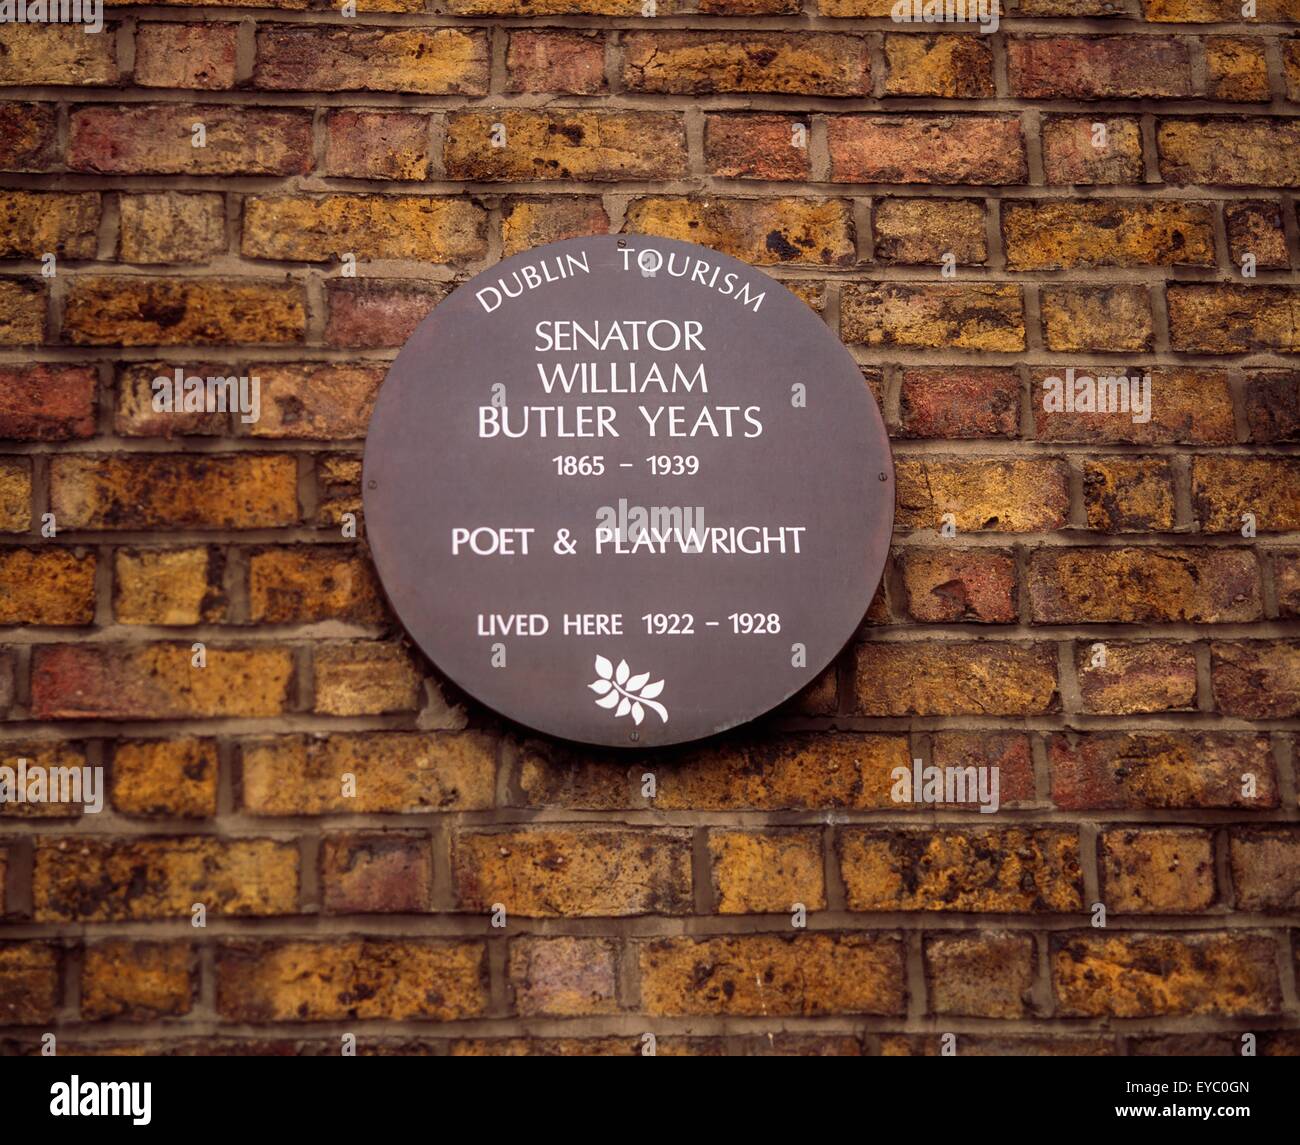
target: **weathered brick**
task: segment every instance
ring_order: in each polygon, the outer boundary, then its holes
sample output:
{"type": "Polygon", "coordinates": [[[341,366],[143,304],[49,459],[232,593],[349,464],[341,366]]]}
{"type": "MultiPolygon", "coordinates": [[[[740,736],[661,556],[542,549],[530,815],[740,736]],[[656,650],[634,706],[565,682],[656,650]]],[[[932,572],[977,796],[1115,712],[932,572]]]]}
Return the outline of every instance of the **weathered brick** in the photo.
{"type": "Polygon", "coordinates": [[[711,877],[717,912],[724,915],[755,913],[788,913],[800,903],[809,911],[825,909],[826,903],[820,831],[796,829],[755,831],[712,829],[708,834],[711,877]]]}
{"type": "Polygon", "coordinates": [[[678,31],[670,32],[629,32],[622,37],[622,84],[626,91],[665,94],[697,94],[739,92],[793,94],[817,96],[862,96],[871,95],[870,60],[866,37],[828,33],[712,32],[678,31]]]}
{"type": "Polygon", "coordinates": [[[330,111],[326,118],[325,174],[352,178],[416,181],[428,180],[432,172],[431,116],[400,111],[367,111],[341,109],[330,111]]]}
{"type": "Polygon", "coordinates": [[[1077,285],[1044,285],[1041,289],[1041,309],[1046,348],[1056,351],[1098,351],[1112,354],[1118,351],[1147,351],[1153,347],[1154,323],[1148,287],[1137,284],[1116,284],[1107,286],[1077,285]]]}
{"type": "Polygon", "coordinates": [[[1020,285],[987,283],[945,284],[888,282],[876,284],[846,283],[842,301],[841,332],[845,341],[870,345],[996,352],[1013,352],[1025,349],[1025,325],[1022,292],[1020,285]]]}
{"type": "Polygon", "coordinates": [[[838,850],[848,909],[858,911],[956,911],[976,913],[1060,913],[1082,909],[1083,885],[1078,838],[1073,830],[1051,828],[883,829],[851,827],[841,831],[838,850]]]}
{"type": "Polygon", "coordinates": [[[1111,533],[1165,531],[1173,529],[1175,524],[1174,483],[1172,467],[1167,460],[1107,456],[1083,463],[1084,504],[1089,528],[1111,533]]]}
{"type": "Polygon", "coordinates": [[[1253,514],[1258,532],[1287,532],[1300,529],[1300,457],[1271,457],[1200,456],[1192,459],[1192,510],[1206,533],[1241,533],[1244,514],[1253,514]]]}
{"type": "Polygon", "coordinates": [[[115,939],[93,943],[86,948],[81,976],[81,1016],[89,1020],[117,1019],[132,1022],[184,1016],[190,1012],[197,993],[198,978],[196,953],[189,943],[181,941],[154,942],[115,939]]]}
{"type": "Polygon", "coordinates": [[[15,668],[13,652],[7,649],[0,649],[0,714],[7,713],[13,703],[15,694],[15,668]]]}
{"type": "Polygon", "coordinates": [[[257,32],[253,84],[264,90],[350,91],[395,91],[438,95],[457,94],[476,96],[487,94],[489,73],[487,36],[482,30],[451,28],[358,28],[296,24],[261,26],[257,32]]]}
{"type": "Polygon", "coordinates": [[[900,428],[904,437],[952,439],[956,438],[1017,437],[1019,432],[1021,397],[1021,382],[1014,370],[994,367],[956,367],[910,368],[903,372],[899,394],[900,428]]]}
{"type": "Polygon", "coordinates": [[[1015,623],[1017,618],[1017,574],[1014,554],[1009,550],[986,548],[960,549],[934,547],[902,549],[898,560],[906,614],[913,620],[924,623],[1015,623]]]}
{"type": "Polygon", "coordinates": [[[1246,549],[1163,547],[1041,549],[1031,554],[1028,580],[1032,620],[1036,623],[1229,623],[1253,621],[1261,617],[1259,573],[1254,553],[1246,549]]]}
{"type": "Polygon", "coordinates": [[[604,37],[599,32],[519,30],[510,32],[506,58],[508,92],[539,92],[581,95],[593,95],[606,90],[604,37]]]}
{"type": "Polygon", "coordinates": [[[1043,119],[1041,137],[1045,176],[1048,184],[1101,185],[1143,183],[1142,141],[1138,119],[1100,114],[1096,116],[1048,116],[1043,119]],[[1104,128],[1104,134],[1095,130],[1099,124],[1104,128]]]}
{"type": "Polygon", "coordinates": [[[482,941],[403,938],[344,938],[329,940],[248,940],[224,942],[218,946],[216,965],[216,1005],[219,1016],[236,1022],[430,1019],[448,1021],[483,1016],[488,1006],[486,951],[482,941]]]}
{"type": "Polygon", "coordinates": [[[306,174],[312,167],[312,112],[308,109],[273,110],[237,105],[128,104],[119,106],[100,104],[72,109],[67,164],[74,170],[105,174],[282,175],[306,174]],[[193,146],[195,122],[205,125],[204,146],[193,146]]]}
{"type": "MultiPolygon", "coordinates": [[[[690,750],[656,768],[657,788],[653,804],[658,810],[762,810],[890,807],[891,769],[911,764],[906,736],[816,733],[737,740],[690,750]]],[[[520,767],[519,789],[525,806],[605,809],[644,806],[639,794],[633,802],[631,777],[602,758],[574,757],[551,744],[528,743],[520,767]]],[[[642,768],[636,768],[635,781],[639,790],[642,768]]]]}
{"type": "Polygon", "coordinates": [[[89,764],[85,743],[73,741],[28,740],[0,743],[0,765],[17,771],[25,758],[29,770],[41,769],[48,778],[46,785],[46,802],[0,802],[0,818],[29,819],[78,819],[105,796],[102,785],[95,785],[95,791],[89,791],[77,772],[89,764]]]}
{"type": "Polygon", "coordinates": [[[415,710],[419,708],[421,675],[411,655],[402,645],[367,641],[348,641],[318,645],[314,658],[314,710],[322,714],[351,716],[415,710]]]}
{"type": "Polygon", "coordinates": [[[97,247],[97,233],[100,217],[100,194],[92,192],[73,192],[6,190],[0,192],[0,258],[40,260],[49,252],[66,259],[94,259],[97,247]]]}
{"type": "Polygon", "coordinates": [[[1290,550],[1271,553],[1271,565],[1278,602],[1279,615],[1285,618],[1300,617],[1300,551],[1290,550]]]}
{"type": "Polygon", "coordinates": [[[618,947],[606,938],[567,936],[517,938],[509,946],[508,974],[516,1009],[521,1017],[564,1017],[612,1014],[619,1009],[616,995],[618,947]]]}
{"type": "Polygon", "coordinates": [[[110,346],[264,344],[302,342],[305,330],[305,299],[302,285],[268,280],[242,280],[80,276],[68,285],[63,330],[74,344],[110,346]]]}
{"type": "Polygon", "coordinates": [[[84,87],[116,84],[120,80],[115,51],[115,25],[106,25],[101,34],[87,34],[88,28],[78,23],[42,23],[38,20],[28,23],[14,23],[11,15],[4,28],[3,43],[0,47],[0,86],[66,85],[84,87]]]}
{"type": "Polygon", "coordinates": [[[392,197],[362,194],[335,194],[319,196],[272,195],[252,196],[245,201],[241,252],[248,258],[329,262],[351,252],[358,260],[403,259],[442,264],[476,259],[486,253],[486,215],[482,208],[466,199],[413,195],[392,197]]]}
{"type": "Polygon", "coordinates": [[[47,294],[44,284],[36,280],[12,278],[0,280],[0,346],[34,346],[44,342],[46,335],[47,294]]]}
{"type": "Polygon", "coordinates": [[[293,914],[298,910],[299,869],[297,843],[261,839],[221,839],[200,836],[109,838],[87,835],[63,837],[43,835],[36,841],[33,892],[36,921],[91,922],[168,919],[189,921],[193,904],[202,903],[209,917],[256,917],[293,914]]]}
{"type": "Polygon", "coordinates": [[[760,934],[652,939],[637,944],[643,1012],[655,1016],[723,1015],[776,1017],[827,1014],[903,1014],[906,995],[902,948],[897,938],[876,935],[809,933],[792,936],[760,934]]]}
{"type": "Polygon", "coordinates": [[[0,532],[13,533],[27,532],[31,524],[31,501],[32,497],[31,464],[27,458],[0,458],[0,532]]]}
{"type": "Polygon", "coordinates": [[[1300,99],[1300,36],[1282,40],[1281,45],[1287,98],[1294,102],[1300,99]]]}
{"type": "Polygon", "coordinates": [[[1098,862],[1102,899],[1109,911],[1121,914],[1180,914],[1200,912],[1210,907],[1215,899],[1214,848],[1212,834],[1208,830],[1189,828],[1114,828],[1100,833],[1098,862]]]}
{"type": "Polygon", "coordinates": [[[112,805],[117,812],[130,817],[205,819],[217,814],[219,765],[216,740],[209,738],[179,736],[152,740],[118,740],[113,744],[110,772],[110,794],[112,805]]]}
{"type": "Polygon", "coordinates": [[[1124,715],[1145,712],[1194,709],[1196,704],[1197,674],[1195,654],[1191,645],[1159,640],[1129,641],[1107,641],[1076,644],[1075,663],[1083,710],[1089,714],[1124,715]]]}
{"type": "Polygon", "coordinates": [[[1048,742],[1053,802],[1062,809],[1235,808],[1265,809],[1278,806],[1277,778],[1267,737],[1218,733],[1158,732],[1131,734],[1098,732],[1074,737],[1054,733],[1048,742]],[[1243,775],[1254,776],[1256,794],[1244,795],[1243,775]]]}
{"type": "Polygon", "coordinates": [[[343,514],[350,513],[359,518],[362,512],[361,492],[362,460],[359,455],[319,455],[316,468],[317,488],[317,506],[316,525],[338,529],[343,519],[343,514]]]}
{"type": "Polygon", "coordinates": [[[1212,642],[1211,647],[1211,673],[1215,706],[1222,714],[1250,719],[1278,719],[1300,715],[1300,641],[1256,641],[1212,642]]]}
{"type": "Polygon", "coordinates": [[[122,261],[159,264],[204,262],[223,252],[226,247],[225,217],[223,196],[217,193],[190,194],[170,191],[119,196],[119,256],[122,261]]]}
{"type": "Polygon", "coordinates": [[[812,176],[806,121],[796,116],[767,113],[747,114],[726,113],[705,115],[704,138],[705,165],[714,177],[806,181],[812,176]]]}
{"type": "Polygon", "coordinates": [[[1291,187],[1300,186],[1300,121],[1292,119],[1245,119],[1217,117],[1209,120],[1165,119],[1159,122],[1157,132],[1161,177],[1170,184],[1238,187],[1258,186],[1291,187]]]}
{"type": "Polygon", "coordinates": [[[46,363],[30,365],[0,365],[0,438],[19,441],[63,441],[93,437],[95,432],[97,412],[97,371],[92,367],[46,363]]]}
{"type": "MultiPolygon", "coordinates": [[[[1036,782],[1029,738],[1023,733],[981,731],[977,732],[940,732],[932,737],[932,762],[935,767],[966,769],[973,767],[998,768],[999,807],[1031,804],[1036,801],[1036,782]]],[[[975,808],[981,805],[977,802],[951,804],[944,802],[934,806],[975,808]]]]}
{"type": "Polygon", "coordinates": [[[273,816],[338,814],[419,813],[434,810],[480,810],[493,807],[496,744],[482,733],[335,732],[323,737],[285,736],[252,741],[242,747],[241,805],[248,814],[273,816]],[[354,776],[354,784],[345,789],[344,776],[354,776]]]}
{"type": "Polygon", "coordinates": [[[58,148],[55,104],[45,103],[0,102],[0,169],[7,171],[34,172],[51,170],[58,162],[58,148]]]}
{"type": "Polygon", "coordinates": [[[496,902],[504,905],[509,915],[524,917],[617,917],[651,914],[685,914],[691,911],[691,831],[677,828],[640,829],[595,825],[589,826],[549,826],[494,832],[460,831],[452,846],[452,879],[462,911],[487,912],[496,902]]]}
{"type": "Polygon", "coordinates": [[[1192,94],[1191,61],[1187,43],[1176,38],[1146,35],[1118,35],[1089,37],[1059,36],[1012,36],[1007,44],[1009,79],[1012,95],[1024,99],[1065,99],[1069,100],[1182,98],[1192,94]]]}
{"type": "Polygon", "coordinates": [[[977,200],[909,199],[888,198],[877,202],[874,214],[875,254],[881,261],[911,264],[940,264],[950,257],[960,264],[983,264],[988,257],[983,203],[977,200]]]}
{"type": "MultiPolygon", "coordinates": [[[[445,8],[451,14],[461,16],[544,16],[574,14],[588,16],[641,16],[645,0],[445,0],[445,8]]],[[[659,15],[671,15],[678,9],[675,0],[657,0],[655,12],[659,15]]]]}
{"type": "Polygon", "coordinates": [[[1244,402],[1250,440],[1265,443],[1300,440],[1300,373],[1293,371],[1265,371],[1247,373],[1244,385],[1244,402]]]}
{"type": "Polygon", "coordinates": [[[1245,269],[1248,257],[1254,259],[1254,267],[1265,269],[1290,269],[1290,260],[1280,204],[1272,200],[1248,200],[1224,205],[1224,218],[1231,258],[1234,264],[1245,269]]]}
{"type": "Polygon", "coordinates": [[[1032,991],[1036,975],[1033,938],[1025,933],[988,932],[975,934],[933,935],[924,940],[924,960],[932,1014],[1012,1019],[1028,1017],[1033,1014],[1032,991]]]}
{"type": "Polygon", "coordinates": [[[227,618],[228,603],[223,584],[225,561],[220,548],[199,546],[184,548],[120,548],[114,552],[114,616],[118,623],[181,626],[223,622],[227,618]]]}
{"type": "Polygon", "coordinates": [[[1061,1016],[1134,1018],[1173,1015],[1202,1015],[1235,1016],[1275,1014],[1280,1004],[1273,938],[1250,933],[1206,934],[1057,934],[1050,936],[1052,973],[1061,1016]]]}
{"type": "MultiPolygon", "coordinates": [[[[152,385],[159,377],[175,383],[176,366],[162,360],[121,366],[117,378],[114,429],[118,435],[130,437],[222,436],[228,431],[231,413],[214,410],[155,409],[153,404],[156,394],[166,392],[152,385]]],[[[212,362],[198,363],[191,361],[181,368],[183,377],[222,378],[229,376],[231,364],[212,362]]]]}
{"type": "Polygon", "coordinates": [[[1028,176],[1026,150],[1018,116],[944,115],[896,115],[892,116],[832,116],[827,122],[832,182],[999,185],[1024,183],[1028,176]]]}
{"type": "Polygon", "coordinates": [[[510,199],[502,210],[502,237],[503,255],[508,256],[539,246],[569,238],[608,233],[609,219],[599,198],[588,196],[553,196],[549,197],[518,197],[510,199]]]}
{"type": "Polygon", "coordinates": [[[251,436],[261,438],[323,440],[356,440],[364,437],[377,393],[386,373],[385,367],[328,363],[289,364],[263,363],[251,366],[248,373],[261,379],[261,417],[246,428],[251,436]]]}
{"type": "Polygon", "coordinates": [[[946,514],[952,514],[958,533],[971,532],[1039,532],[1064,527],[1069,513],[1069,476],[1067,464],[1058,459],[1020,458],[1012,459],[958,458],[923,455],[900,457],[896,463],[897,495],[895,527],[914,529],[939,529],[946,514]]]}
{"type": "Polygon", "coordinates": [[[448,288],[443,284],[414,282],[332,278],[326,282],[328,317],[325,333],[326,344],[332,347],[355,348],[400,347],[432,308],[446,296],[448,288]]]}
{"type": "Polygon", "coordinates": [[[1263,40],[1237,37],[1213,36],[1205,40],[1206,64],[1206,94],[1211,99],[1229,102],[1268,102],[1271,98],[1268,66],[1263,40]]]}
{"type": "Polygon", "coordinates": [[[755,265],[785,263],[830,266],[850,266],[856,258],[851,208],[847,200],[800,197],[783,199],[700,199],[696,197],[652,197],[636,199],[628,207],[624,229],[629,233],[654,235],[699,243],[755,265]]]}
{"type": "Polygon", "coordinates": [[[1300,352],[1300,289],[1287,286],[1240,286],[1224,284],[1171,284],[1167,288],[1171,341],[1175,350],[1224,354],[1271,350],[1287,353],[1300,352]]]}
{"type": "Polygon", "coordinates": [[[41,549],[2,547],[0,551],[0,624],[64,626],[88,625],[93,623],[95,611],[95,573],[97,561],[95,553],[51,547],[41,549]]]}
{"type": "Polygon", "coordinates": [[[1215,262],[1213,210],[1211,204],[1181,201],[1107,199],[1082,201],[1010,202],[1003,206],[1002,223],[1009,270],[1071,269],[1104,266],[1213,266],[1215,262]]]}
{"type": "Polygon", "coordinates": [[[92,455],[56,455],[50,462],[51,507],[61,529],[93,530],[171,528],[265,528],[297,523],[297,463],[292,456],[244,453],[237,455],[188,454],[92,455]]]}
{"type": "Polygon", "coordinates": [[[16,942],[0,943],[0,1023],[5,1026],[44,1025],[53,1021],[60,1004],[60,951],[52,944],[23,940],[16,942]]]}
{"type": "Polygon", "coordinates": [[[1294,827],[1279,826],[1250,828],[1233,831],[1230,839],[1229,860],[1238,910],[1293,913],[1300,905],[1300,833],[1294,827]]]}
{"type": "Polygon", "coordinates": [[[383,619],[384,612],[373,567],[353,546],[322,545],[318,546],[296,545],[254,549],[249,556],[249,598],[250,618],[255,623],[284,624],[339,620],[362,624],[374,624],[383,619]]]}
{"type": "Polygon", "coordinates": [[[351,832],[327,834],[322,841],[320,861],[323,911],[330,914],[375,913],[421,913],[430,910],[433,872],[429,837],[425,834],[409,832],[351,832]]]}
{"type": "Polygon", "coordinates": [[[683,121],[677,114],[656,112],[616,112],[581,109],[560,110],[504,109],[494,113],[470,111],[449,114],[443,162],[448,178],[485,181],[588,180],[607,182],[631,179],[670,179],[687,174],[687,153],[683,121]],[[492,145],[497,123],[504,129],[506,146],[492,145]]]}
{"type": "MultiPolygon", "coordinates": [[[[1199,23],[1239,22],[1242,17],[1242,6],[1239,0],[1141,0],[1144,19],[1152,22],[1199,23]]],[[[1257,0],[1254,17],[1263,22],[1292,22],[1300,20],[1300,4],[1295,0],[1257,0]]]]}
{"type": "Polygon", "coordinates": [[[176,24],[146,21],[136,28],[134,82],[143,87],[213,90],[229,89],[236,86],[236,48],[238,25],[230,23],[176,24]]]}
{"type": "Polygon", "coordinates": [[[36,719],[169,719],[280,715],[288,709],[293,673],[292,651],[281,645],[243,649],[206,647],[206,667],[194,666],[190,642],[134,645],[102,644],[40,646],[33,653],[31,710],[36,719]]]}
{"type": "Polygon", "coordinates": [[[942,715],[1026,715],[1060,710],[1057,688],[1056,653],[1054,646],[1004,642],[950,643],[905,641],[867,643],[858,647],[856,706],[860,713],[873,716],[942,715]]]}
{"type": "Polygon", "coordinates": [[[883,38],[887,70],[885,93],[889,95],[976,99],[990,98],[995,95],[992,49],[987,37],[976,35],[947,35],[888,34],[883,38]]]}
{"type": "MultiPolygon", "coordinates": [[[[1067,381],[1067,366],[1033,367],[1030,372],[1030,391],[1038,441],[1121,442],[1154,445],[1177,443],[1232,444],[1237,437],[1227,371],[1203,367],[1141,367],[1142,376],[1151,375],[1149,421],[1137,421],[1143,412],[1092,412],[1084,410],[1047,409],[1049,389],[1043,383],[1050,377],[1067,381]]],[[[1133,377],[1132,373],[1117,375],[1112,367],[1098,366],[1094,369],[1076,369],[1076,384],[1084,378],[1133,377]]]]}

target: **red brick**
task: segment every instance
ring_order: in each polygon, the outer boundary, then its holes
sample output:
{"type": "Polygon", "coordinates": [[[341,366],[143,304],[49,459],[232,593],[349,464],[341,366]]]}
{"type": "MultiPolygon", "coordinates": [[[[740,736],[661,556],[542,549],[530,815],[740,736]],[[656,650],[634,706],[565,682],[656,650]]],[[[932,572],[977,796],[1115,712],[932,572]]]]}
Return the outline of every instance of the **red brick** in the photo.
{"type": "Polygon", "coordinates": [[[1248,374],[1245,381],[1244,402],[1250,440],[1262,443],[1293,441],[1300,440],[1300,371],[1259,371],[1248,374]]]}
{"type": "Polygon", "coordinates": [[[520,30],[510,32],[507,52],[507,92],[550,92],[590,96],[606,89],[604,72],[605,56],[604,38],[597,32],[520,30]]]}
{"type": "Polygon", "coordinates": [[[1191,94],[1191,62],[1187,44],[1178,39],[1145,35],[1120,35],[1091,37],[1046,36],[1012,37],[1008,44],[1009,79],[1013,95],[1025,99],[1151,99],[1184,97],[1191,94]]]}
{"type": "Polygon", "coordinates": [[[899,115],[891,116],[835,116],[827,119],[832,182],[1004,185],[1025,182],[1028,173],[1025,146],[1018,117],[962,115],[899,115]]]}
{"type": "Polygon", "coordinates": [[[806,181],[811,177],[811,168],[807,122],[798,116],[764,113],[750,114],[707,114],[704,129],[705,165],[714,177],[806,181]]]}
{"type": "Polygon", "coordinates": [[[1091,714],[1115,715],[1176,710],[1194,710],[1196,705],[1197,673],[1195,653],[1191,645],[1165,641],[1106,641],[1080,642],[1075,648],[1075,663],[1083,710],[1091,714]],[[1099,663],[1097,644],[1104,646],[1105,664],[1099,663]]]}
{"type": "Polygon", "coordinates": [[[432,171],[432,144],[430,116],[397,111],[359,111],[346,109],[330,111],[326,119],[325,174],[362,179],[382,179],[416,181],[428,180],[432,171]]]}
{"type": "Polygon", "coordinates": [[[408,832],[329,833],[322,842],[321,857],[322,908],[328,914],[378,913],[423,913],[430,909],[433,873],[430,841],[427,835],[408,832]]]}
{"type": "Polygon", "coordinates": [[[1014,554],[1010,550],[986,548],[960,549],[939,547],[901,549],[897,557],[904,597],[904,608],[911,619],[924,623],[987,623],[1010,624],[1017,621],[1017,574],[1014,554]]]}
{"type": "Polygon", "coordinates": [[[305,174],[312,166],[311,110],[274,110],[235,105],[134,104],[117,106],[103,104],[76,108],[71,113],[67,164],[74,170],[105,174],[282,175],[305,174]],[[193,147],[192,125],[202,122],[206,130],[205,146],[193,147]]]}
{"type": "Polygon", "coordinates": [[[1019,432],[1021,397],[1021,385],[1018,375],[1011,369],[988,367],[936,367],[932,368],[909,368],[903,372],[899,398],[901,428],[904,436],[922,438],[1016,438],[1019,432]]]}
{"type": "Polygon", "coordinates": [[[547,1016],[564,1017],[615,1013],[617,1008],[618,947],[605,938],[564,936],[516,938],[510,945],[508,973],[517,1011],[523,1017],[547,1016]]]}
{"type": "MultiPolygon", "coordinates": [[[[941,732],[934,735],[932,741],[932,762],[934,766],[944,768],[996,767],[998,771],[999,807],[1031,804],[1036,802],[1036,782],[1029,738],[1023,733],[981,731],[977,732],[941,732]]],[[[979,804],[955,804],[956,806],[975,807],[979,804]]],[[[942,807],[954,805],[938,804],[942,807]]]]}
{"type": "Polygon", "coordinates": [[[240,649],[208,646],[205,667],[193,666],[190,642],[136,645],[102,644],[41,646],[33,652],[31,713],[35,719],[166,719],[275,716],[287,712],[293,675],[292,651],[281,645],[240,649]]]}
{"type": "Polygon", "coordinates": [[[326,284],[328,315],[325,333],[326,344],[332,347],[359,348],[400,347],[434,306],[446,296],[448,289],[444,284],[415,282],[332,278],[326,284]]]}
{"type": "Polygon", "coordinates": [[[1143,183],[1142,143],[1139,123],[1135,118],[1101,114],[1094,116],[1046,116],[1042,121],[1042,146],[1045,175],[1048,184],[1103,185],[1143,183]],[[1104,144],[1100,147],[1094,144],[1096,124],[1105,126],[1104,144]]]}
{"type": "Polygon", "coordinates": [[[95,433],[97,413],[97,371],[92,367],[41,363],[36,365],[0,365],[0,437],[13,440],[40,441],[62,441],[92,437],[95,433]]]}
{"type": "Polygon", "coordinates": [[[1063,810],[1114,809],[1247,808],[1266,809],[1278,806],[1277,780],[1269,742],[1265,736],[1237,735],[1223,733],[1157,732],[1132,734],[1098,732],[1071,737],[1053,733],[1049,742],[1053,802],[1063,810]],[[1243,795],[1243,775],[1255,776],[1256,795],[1243,795]]]}
{"type": "Polygon", "coordinates": [[[1286,719],[1300,714],[1300,641],[1256,641],[1212,642],[1211,647],[1211,676],[1216,709],[1224,715],[1253,719],[1286,719]]]}
{"type": "Polygon", "coordinates": [[[364,437],[377,393],[386,373],[384,366],[323,363],[298,364],[261,363],[248,366],[249,374],[261,379],[261,418],[241,430],[256,438],[324,440],[356,440],[364,437]]]}
{"type": "Polygon", "coordinates": [[[56,134],[56,113],[54,104],[9,102],[0,104],[0,169],[7,171],[52,171],[58,160],[58,144],[56,134]]]}
{"type": "Polygon", "coordinates": [[[441,95],[486,95],[489,69],[486,35],[483,31],[454,28],[360,28],[296,24],[261,26],[257,32],[257,55],[253,75],[254,86],[268,90],[346,91],[391,91],[441,95]]]}
{"type": "Polygon", "coordinates": [[[145,87],[217,90],[233,88],[236,84],[236,45],[238,26],[232,23],[176,24],[144,22],[136,30],[134,79],[137,85],[145,87]]]}

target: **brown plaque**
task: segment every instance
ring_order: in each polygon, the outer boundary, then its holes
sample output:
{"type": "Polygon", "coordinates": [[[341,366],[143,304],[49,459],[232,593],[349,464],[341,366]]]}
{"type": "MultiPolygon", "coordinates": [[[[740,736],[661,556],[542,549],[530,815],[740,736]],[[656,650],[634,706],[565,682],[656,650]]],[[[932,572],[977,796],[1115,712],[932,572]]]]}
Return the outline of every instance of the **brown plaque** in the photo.
{"type": "Polygon", "coordinates": [[[879,411],[854,360],[818,316],[786,289],[750,266],[701,246],[658,238],[599,236],[554,243],[510,258],[451,293],[417,328],[388,373],[369,427],[364,468],[366,530],[383,585],[406,630],[437,666],[466,691],[512,720],[559,737],[609,746],[652,747],[702,738],[750,720],[794,694],[822,671],[858,628],[880,578],[892,529],[894,484],[888,441],[879,411]]]}

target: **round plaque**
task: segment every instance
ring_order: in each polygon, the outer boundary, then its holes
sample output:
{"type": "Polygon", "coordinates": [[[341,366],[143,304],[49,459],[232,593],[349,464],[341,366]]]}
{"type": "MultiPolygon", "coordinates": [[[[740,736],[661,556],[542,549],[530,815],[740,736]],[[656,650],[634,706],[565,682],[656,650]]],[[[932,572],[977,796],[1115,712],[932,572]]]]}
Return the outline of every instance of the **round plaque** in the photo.
{"type": "Polygon", "coordinates": [[[651,747],[699,739],[748,721],[792,696],[826,667],[858,628],[881,576],[891,534],[894,496],[892,460],[880,413],[853,358],[807,304],[747,264],[695,244],[641,236],[598,236],[554,243],[511,257],[452,292],[418,327],[393,364],[378,397],[364,451],[364,507],[367,533],[382,584],[409,635],[453,682],[503,715],[545,733],[595,745],[651,747]]]}

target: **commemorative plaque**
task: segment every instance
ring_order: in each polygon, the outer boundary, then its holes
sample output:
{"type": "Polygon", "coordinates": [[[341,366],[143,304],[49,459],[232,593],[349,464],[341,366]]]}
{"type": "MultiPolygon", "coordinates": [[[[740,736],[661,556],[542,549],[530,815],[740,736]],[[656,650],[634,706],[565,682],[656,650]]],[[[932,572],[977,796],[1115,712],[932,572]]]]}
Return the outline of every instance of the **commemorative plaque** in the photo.
{"type": "Polygon", "coordinates": [[[858,628],[881,576],[893,520],[893,468],[881,415],[851,355],[806,304],[755,268],[699,245],[639,236],[602,236],[558,242],[511,257],[455,290],[417,328],[387,374],[370,423],[364,459],[364,513],[376,567],[393,607],[412,638],[452,681],[501,714],[544,733],[601,746],[651,747],[703,738],[754,718],[796,693],[825,668],[858,628]]]}

